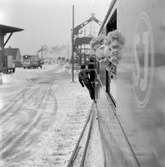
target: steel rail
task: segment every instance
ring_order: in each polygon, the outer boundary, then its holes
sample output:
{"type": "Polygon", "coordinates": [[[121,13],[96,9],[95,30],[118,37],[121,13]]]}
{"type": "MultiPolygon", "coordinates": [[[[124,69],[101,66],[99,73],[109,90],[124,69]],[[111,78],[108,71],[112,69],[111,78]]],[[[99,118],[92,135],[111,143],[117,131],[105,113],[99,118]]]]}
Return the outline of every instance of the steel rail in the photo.
{"type": "MultiPolygon", "coordinates": [[[[117,114],[115,108],[116,108],[116,104],[115,100],[111,94],[110,92],[106,94],[106,95],[108,102],[108,103],[112,109],[114,116],[115,116],[118,123],[120,127],[126,141],[130,149],[130,151],[131,151],[134,158],[138,166],[139,167],[141,167],[140,163],[132,146],[129,140],[128,135],[127,135],[121,122],[118,115],[117,114]],[[110,103],[112,102],[114,108],[113,109],[110,103]]],[[[98,74],[96,73],[98,79],[102,87],[103,87],[103,84],[98,74]]]]}
{"type": "MultiPolygon", "coordinates": [[[[111,107],[114,115],[115,116],[118,123],[121,129],[125,139],[129,147],[136,162],[138,166],[139,167],[141,167],[140,163],[133,148],[133,145],[132,147],[130,140],[129,142],[128,134],[127,136],[125,129],[124,131],[124,126],[122,125],[121,120],[120,120],[118,115],[115,110],[116,109],[111,107]]],[[[111,106],[110,103],[111,98],[110,100],[108,96],[107,97],[107,98],[109,102],[108,104],[111,106]]]]}
{"type": "Polygon", "coordinates": [[[87,139],[85,146],[85,147],[82,158],[80,165],[80,167],[84,167],[86,156],[87,151],[89,144],[89,143],[91,136],[92,129],[93,125],[94,116],[95,114],[93,110],[91,117],[91,120],[89,129],[87,139]]]}
{"type": "Polygon", "coordinates": [[[71,157],[67,166],[68,167],[72,167],[75,159],[76,159],[78,153],[80,148],[79,149],[79,145],[83,136],[87,126],[90,120],[92,112],[92,110],[94,103],[93,103],[90,111],[87,118],[86,122],[80,135],[75,147],[72,153],[71,157]]]}

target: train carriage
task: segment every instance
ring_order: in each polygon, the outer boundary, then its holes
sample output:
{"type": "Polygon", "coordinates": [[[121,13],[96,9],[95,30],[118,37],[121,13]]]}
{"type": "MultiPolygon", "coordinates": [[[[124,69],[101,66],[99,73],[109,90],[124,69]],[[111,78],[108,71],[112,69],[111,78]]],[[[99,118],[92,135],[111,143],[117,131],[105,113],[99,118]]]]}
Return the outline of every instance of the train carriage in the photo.
{"type": "MultiPolygon", "coordinates": [[[[116,89],[116,95],[115,99],[117,104],[116,110],[120,117],[126,132],[131,132],[131,135],[128,135],[130,142],[133,147],[141,166],[146,167],[164,167],[165,165],[165,111],[165,78],[164,74],[165,70],[165,18],[164,20],[165,12],[165,1],[161,0],[139,0],[135,1],[129,0],[113,0],[108,11],[100,30],[99,35],[102,34],[106,35],[112,31],[117,30],[125,37],[125,42],[122,54],[122,57],[117,67],[117,79],[114,80],[116,89]]],[[[107,71],[102,67],[105,63],[102,63],[100,77],[105,86],[107,91],[112,91],[108,89],[111,83],[106,78],[110,75],[106,75],[107,71]]]]}

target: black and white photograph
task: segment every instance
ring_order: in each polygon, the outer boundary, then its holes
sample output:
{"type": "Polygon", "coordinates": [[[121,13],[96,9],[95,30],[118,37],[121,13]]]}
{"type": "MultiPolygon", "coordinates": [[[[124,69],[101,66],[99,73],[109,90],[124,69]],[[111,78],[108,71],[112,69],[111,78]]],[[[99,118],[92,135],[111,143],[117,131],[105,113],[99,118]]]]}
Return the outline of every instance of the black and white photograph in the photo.
{"type": "Polygon", "coordinates": [[[165,0],[159,0],[0,0],[0,167],[165,167],[165,41],[165,0]]]}

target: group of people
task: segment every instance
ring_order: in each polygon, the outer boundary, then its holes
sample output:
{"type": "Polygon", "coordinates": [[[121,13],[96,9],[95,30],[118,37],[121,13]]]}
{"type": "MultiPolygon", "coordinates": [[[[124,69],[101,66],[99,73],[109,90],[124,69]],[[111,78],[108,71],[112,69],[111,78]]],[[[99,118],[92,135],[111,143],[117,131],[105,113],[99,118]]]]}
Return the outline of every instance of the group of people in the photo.
{"type": "Polygon", "coordinates": [[[81,64],[81,68],[79,74],[79,81],[83,88],[84,86],[88,89],[91,99],[95,101],[96,101],[95,96],[96,98],[96,88],[95,90],[96,86],[97,75],[96,70],[96,61],[94,57],[90,57],[89,62],[87,65],[83,64],[82,66],[81,64]]]}
{"type": "Polygon", "coordinates": [[[97,37],[92,39],[91,42],[91,48],[94,52],[98,60],[105,62],[106,71],[108,71],[110,76],[110,78],[116,78],[117,76],[117,69],[118,65],[122,58],[123,52],[123,48],[125,43],[125,39],[123,35],[117,30],[113,30],[115,31],[110,31],[106,36],[103,34],[101,34],[97,37]]]}
{"type": "Polygon", "coordinates": [[[97,74],[96,72],[98,68],[97,69],[97,64],[96,59],[97,57],[97,60],[104,61],[106,69],[108,72],[110,79],[116,78],[117,74],[117,67],[122,57],[122,51],[124,46],[125,40],[123,36],[119,31],[115,30],[108,33],[108,35],[104,36],[105,35],[101,35],[95,38],[90,42],[91,48],[91,50],[95,56],[89,58],[89,63],[86,65],[81,65],[81,69],[79,75],[79,80],[81,84],[84,88],[85,85],[88,89],[90,94],[91,99],[95,100],[96,97],[98,92],[97,93],[97,88],[98,90],[100,86],[97,78],[97,74]],[[98,84],[98,85],[96,84],[97,82],[98,84]]]}

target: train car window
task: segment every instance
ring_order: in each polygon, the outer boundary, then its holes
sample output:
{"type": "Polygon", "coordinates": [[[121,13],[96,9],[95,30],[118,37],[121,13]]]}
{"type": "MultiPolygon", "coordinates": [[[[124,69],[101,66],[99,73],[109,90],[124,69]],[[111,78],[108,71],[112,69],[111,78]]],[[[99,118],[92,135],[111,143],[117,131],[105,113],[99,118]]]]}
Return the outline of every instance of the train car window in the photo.
{"type": "Polygon", "coordinates": [[[112,31],[117,29],[117,8],[112,15],[106,27],[106,34],[108,34],[108,32],[112,31]]]}

